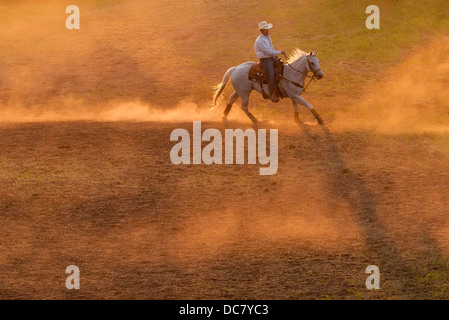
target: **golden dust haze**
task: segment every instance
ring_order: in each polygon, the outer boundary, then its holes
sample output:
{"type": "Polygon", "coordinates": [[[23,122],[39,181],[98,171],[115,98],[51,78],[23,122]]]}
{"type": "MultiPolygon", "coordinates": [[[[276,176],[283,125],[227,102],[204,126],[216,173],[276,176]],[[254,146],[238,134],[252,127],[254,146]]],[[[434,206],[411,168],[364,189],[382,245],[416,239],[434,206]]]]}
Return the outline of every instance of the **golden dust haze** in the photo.
{"type": "MultiPolygon", "coordinates": [[[[365,29],[365,0],[265,0],[209,0],[76,0],[81,12],[81,30],[66,30],[65,1],[0,1],[0,234],[5,251],[0,249],[0,298],[199,299],[356,299],[447,298],[449,242],[448,196],[449,184],[449,90],[449,30],[411,39],[414,30],[398,20],[405,11],[414,22],[436,26],[445,14],[421,10],[430,0],[415,1],[417,12],[410,1],[379,0],[383,16],[379,32],[365,29]],[[287,98],[275,105],[252,93],[249,109],[265,121],[261,127],[279,129],[279,170],[274,176],[260,176],[258,165],[174,165],[170,160],[170,133],[176,128],[191,129],[191,121],[202,120],[202,129],[248,128],[251,121],[241,112],[239,99],[231,111],[228,127],[221,123],[221,114],[232,90],[229,82],[222,104],[209,111],[213,90],[228,68],[256,58],[253,48],[259,20],[273,21],[273,41],[289,54],[296,47],[308,51],[318,49],[324,79],[313,83],[303,96],[322,115],[325,125],[317,125],[309,110],[300,106],[300,125],[293,122],[293,107],[287,98]],[[74,263],[82,270],[82,289],[70,292],[64,287],[67,265],[74,263]],[[366,266],[373,264],[380,266],[383,290],[369,291],[364,287],[366,266]],[[390,56],[387,49],[405,38],[390,56]],[[435,22],[419,18],[434,14],[435,22]]],[[[435,0],[436,10],[448,2],[435,0]]]]}
{"type": "Polygon", "coordinates": [[[366,89],[364,97],[349,107],[349,112],[342,112],[338,117],[348,128],[360,125],[366,128],[375,128],[380,132],[386,133],[403,132],[413,133],[428,132],[449,132],[448,122],[449,118],[449,37],[429,41],[416,47],[404,61],[385,72],[385,76],[377,83],[366,89]]]}
{"type": "MultiPolygon", "coordinates": [[[[82,120],[109,121],[161,121],[192,120],[192,116],[202,120],[220,120],[221,107],[211,113],[207,111],[211,98],[212,87],[220,81],[226,68],[255,58],[252,47],[255,36],[253,25],[259,15],[250,10],[252,3],[237,5],[237,1],[221,2],[195,1],[152,1],[128,0],[124,1],[77,1],[81,11],[81,30],[69,30],[65,29],[66,4],[56,1],[0,1],[2,28],[0,36],[0,121],[13,122],[82,120]],[[236,14],[246,14],[251,18],[236,24],[236,14]]],[[[447,39],[438,39],[425,45],[419,44],[407,60],[389,70],[380,69],[374,72],[377,82],[366,82],[363,91],[358,90],[357,97],[346,97],[342,85],[346,78],[351,78],[353,69],[336,71],[339,67],[322,62],[326,77],[322,82],[333,83],[333,89],[328,85],[320,88],[320,82],[312,84],[311,101],[320,109],[322,104],[347,126],[359,123],[384,129],[393,127],[397,130],[404,126],[431,127],[435,125],[444,130],[444,117],[439,117],[446,107],[447,51],[447,39]]],[[[280,118],[291,117],[291,106],[284,100],[276,110],[282,114],[280,118]]],[[[238,108],[238,100],[234,109],[230,118],[246,120],[238,108]]],[[[253,93],[251,103],[258,106],[262,99],[253,93]]],[[[279,9],[267,16],[279,17],[279,9]]],[[[275,120],[279,115],[268,112],[268,116],[275,120]]],[[[281,24],[279,33],[289,29],[281,24]]],[[[228,83],[226,100],[230,91],[228,83]]]]}

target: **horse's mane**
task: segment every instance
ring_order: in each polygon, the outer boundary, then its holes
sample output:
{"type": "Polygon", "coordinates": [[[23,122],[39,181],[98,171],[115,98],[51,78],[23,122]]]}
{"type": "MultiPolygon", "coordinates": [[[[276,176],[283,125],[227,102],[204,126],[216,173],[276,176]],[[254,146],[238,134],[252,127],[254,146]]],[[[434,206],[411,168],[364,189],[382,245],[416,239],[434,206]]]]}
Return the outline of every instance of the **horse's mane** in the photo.
{"type": "Polygon", "coordinates": [[[307,53],[303,51],[298,48],[295,48],[292,53],[288,60],[289,65],[290,64],[296,61],[302,57],[306,55],[307,55],[307,53]]]}

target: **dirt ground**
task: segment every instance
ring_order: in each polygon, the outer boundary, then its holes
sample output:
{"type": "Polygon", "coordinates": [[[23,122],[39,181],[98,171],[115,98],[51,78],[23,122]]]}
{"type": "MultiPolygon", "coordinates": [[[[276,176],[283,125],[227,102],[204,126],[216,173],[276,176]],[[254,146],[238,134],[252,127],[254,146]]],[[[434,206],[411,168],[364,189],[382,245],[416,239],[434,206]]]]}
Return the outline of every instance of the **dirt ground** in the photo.
{"type": "MultiPolygon", "coordinates": [[[[0,299],[447,299],[449,295],[449,103],[449,48],[448,33],[394,52],[383,61],[368,54],[383,56],[382,50],[366,49],[364,23],[359,31],[344,25],[328,32],[320,21],[326,2],[304,0],[308,11],[296,11],[297,1],[266,1],[277,9],[254,8],[259,1],[93,1],[79,1],[83,18],[79,33],[69,33],[64,27],[65,7],[56,1],[19,1],[13,6],[0,0],[0,17],[5,27],[0,39],[0,299]],[[192,120],[202,120],[202,129],[217,128],[224,134],[225,126],[220,120],[224,104],[209,112],[212,86],[221,80],[228,67],[253,59],[254,27],[263,15],[275,24],[279,33],[272,32],[275,43],[289,52],[299,43],[305,50],[319,45],[323,80],[313,83],[303,97],[314,105],[326,123],[318,126],[307,109],[300,109],[301,124],[294,124],[291,104],[285,100],[274,106],[253,93],[250,109],[265,121],[261,128],[279,130],[279,170],[274,176],[259,176],[259,165],[174,165],[170,160],[170,133],[179,127],[192,131],[192,120]],[[81,269],[81,290],[67,290],[65,268],[73,264],[81,269]],[[376,264],[380,270],[380,290],[367,290],[365,268],[376,264]],[[345,52],[338,46],[350,32],[355,45],[345,52]],[[224,34],[218,20],[235,32],[224,34]],[[243,13],[248,18],[243,22],[238,17],[243,13]]],[[[355,1],[348,7],[341,1],[331,1],[336,9],[328,12],[328,25],[341,20],[340,15],[361,11],[362,22],[364,6],[355,1]]],[[[228,128],[250,128],[250,123],[237,104],[231,111],[228,128]]],[[[381,35],[389,35],[388,23],[395,22],[397,4],[383,0],[385,18],[381,35]]],[[[392,35],[392,46],[401,41],[400,32],[413,33],[399,27],[392,35]]]]}
{"type": "MultiPolygon", "coordinates": [[[[258,165],[173,165],[169,160],[171,130],[180,127],[189,129],[190,123],[115,123],[63,122],[7,125],[1,127],[1,180],[2,242],[0,280],[2,298],[31,298],[210,299],[393,298],[445,298],[447,294],[448,200],[444,192],[449,186],[447,166],[449,157],[434,148],[441,138],[437,136],[389,136],[336,130],[331,126],[281,124],[279,135],[279,171],[275,176],[259,176],[258,165]],[[81,269],[81,291],[65,290],[65,266],[75,264],[81,269]],[[374,292],[365,289],[365,268],[372,263],[380,268],[382,289],[374,292]]],[[[222,123],[203,123],[203,129],[212,127],[224,129],[222,123]]]]}

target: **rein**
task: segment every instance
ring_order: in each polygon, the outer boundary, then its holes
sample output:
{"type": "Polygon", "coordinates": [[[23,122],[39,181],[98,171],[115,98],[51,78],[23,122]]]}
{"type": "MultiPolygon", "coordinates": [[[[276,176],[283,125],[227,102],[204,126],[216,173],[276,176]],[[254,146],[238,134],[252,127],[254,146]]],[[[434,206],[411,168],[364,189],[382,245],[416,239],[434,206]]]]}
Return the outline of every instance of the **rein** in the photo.
{"type": "MultiPolygon", "coordinates": [[[[302,74],[309,78],[311,78],[310,79],[307,85],[304,87],[303,92],[305,92],[305,91],[309,85],[310,85],[311,81],[316,79],[316,73],[322,69],[320,69],[314,71],[311,66],[309,60],[307,60],[309,68],[312,70],[313,76],[309,76],[308,73],[304,73],[303,71],[299,70],[296,69],[289,64],[288,60],[288,56],[285,54],[284,54],[287,60],[286,62],[289,67],[293,69],[293,70],[302,74]]],[[[291,83],[299,87],[303,87],[297,83],[290,80],[284,77],[282,77],[286,80],[291,83]]]]}
{"type": "Polygon", "coordinates": [[[286,62],[289,67],[293,69],[293,70],[302,74],[306,76],[307,77],[312,78],[314,77],[311,77],[307,74],[309,73],[305,73],[300,70],[298,70],[293,67],[288,63],[288,58],[286,54],[285,56],[287,60],[286,62]]]}

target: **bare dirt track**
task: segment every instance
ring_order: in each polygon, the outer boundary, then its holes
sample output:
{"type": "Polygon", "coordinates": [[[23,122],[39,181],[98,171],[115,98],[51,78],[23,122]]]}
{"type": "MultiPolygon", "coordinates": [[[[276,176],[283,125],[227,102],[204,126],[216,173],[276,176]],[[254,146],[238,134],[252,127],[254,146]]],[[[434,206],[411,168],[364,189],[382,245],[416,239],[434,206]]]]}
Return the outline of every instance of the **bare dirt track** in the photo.
{"type": "MultiPolygon", "coordinates": [[[[443,298],[447,291],[447,197],[440,191],[448,188],[447,166],[449,154],[436,151],[433,146],[441,141],[439,137],[394,136],[334,131],[332,127],[282,125],[280,131],[279,173],[274,176],[260,177],[257,166],[174,166],[169,160],[170,145],[167,141],[171,131],[179,126],[188,128],[192,123],[111,123],[66,122],[62,123],[35,123],[1,126],[2,169],[1,181],[2,241],[0,276],[2,298],[250,298],[443,298]],[[373,293],[364,288],[364,269],[370,264],[378,265],[382,271],[382,290],[373,293]],[[82,290],[75,292],[64,289],[65,266],[76,263],[82,271],[82,290]]],[[[223,127],[218,123],[203,123],[203,127],[223,127]]]]}
{"type": "MultiPolygon", "coordinates": [[[[364,1],[310,0],[290,1],[267,0],[264,8],[259,1],[146,1],[140,0],[78,1],[82,16],[80,31],[65,30],[65,6],[56,1],[18,1],[14,4],[0,0],[0,19],[3,24],[0,49],[0,299],[384,299],[447,299],[449,294],[449,90],[449,28],[445,1],[378,2],[382,9],[382,28],[376,33],[368,33],[364,25],[364,1]],[[265,121],[262,128],[279,130],[279,170],[275,176],[259,176],[259,165],[174,165],[170,160],[170,133],[176,128],[192,129],[192,120],[202,120],[202,129],[217,128],[224,134],[225,125],[220,122],[223,104],[209,112],[212,87],[221,80],[226,68],[255,58],[252,48],[259,20],[274,22],[273,38],[277,46],[289,52],[298,46],[307,51],[318,49],[325,78],[311,85],[303,97],[314,105],[324,118],[325,126],[315,124],[309,110],[300,109],[301,124],[293,124],[291,104],[285,100],[274,106],[253,93],[249,109],[265,121]],[[73,263],[81,269],[81,290],[67,290],[65,268],[73,263]],[[378,265],[381,275],[381,290],[368,291],[365,286],[367,265],[378,265]],[[401,19],[408,20],[416,29],[411,30],[401,19]]],[[[230,114],[229,127],[247,129],[250,124],[237,101],[230,114]]]]}

